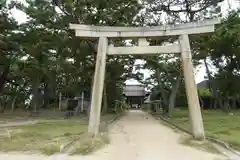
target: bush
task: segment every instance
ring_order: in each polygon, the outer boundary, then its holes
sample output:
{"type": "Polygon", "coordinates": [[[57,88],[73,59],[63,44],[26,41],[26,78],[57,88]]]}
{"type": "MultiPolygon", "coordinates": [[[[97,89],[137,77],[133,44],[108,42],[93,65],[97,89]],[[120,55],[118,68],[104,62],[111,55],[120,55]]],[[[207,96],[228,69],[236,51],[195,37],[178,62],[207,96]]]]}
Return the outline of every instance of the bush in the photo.
{"type": "Polygon", "coordinates": [[[199,96],[204,97],[212,97],[212,95],[210,89],[206,88],[202,88],[198,89],[199,96]]]}

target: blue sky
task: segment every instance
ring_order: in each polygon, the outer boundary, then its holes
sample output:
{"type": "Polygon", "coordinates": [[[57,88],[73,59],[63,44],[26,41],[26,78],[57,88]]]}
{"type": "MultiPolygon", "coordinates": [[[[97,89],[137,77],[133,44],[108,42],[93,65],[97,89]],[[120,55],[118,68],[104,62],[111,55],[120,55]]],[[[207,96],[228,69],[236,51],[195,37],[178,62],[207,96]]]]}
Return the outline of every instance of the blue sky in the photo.
{"type": "MultiPolygon", "coordinates": [[[[236,1],[238,0],[226,0],[221,4],[222,8],[223,14],[226,14],[228,9],[230,8],[233,9],[237,8],[239,6],[239,2],[237,3],[236,1]]],[[[206,74],[206,70],[204,66],[202,65],[200,65],[195,68],[195,79],[196,83],[201,82],[203,79],[204,81],[204,77],[206,74]]],[[[26,15],[22,12],[15,9],[13,9],[12,12],[13,17],[15,17],[19,23],[25,22],[27,19],[26,15]]],[[[142,73],[144,73],[144,78],[148,78],[150,76],[151,72],[147,70],[141,70],[142,73]]],[[[140,84],[135,80],[131,79],[126,81],[126,84],[140,84]]],[[[139,64],[143,62],[140,60],[136,60],[135,64],[139,64]]],[[[211,71],[215,71],[216,70],[211,64],[210,69],[211,71]]],[[[17,0],[24,3],[26,2],[23,0],[17,0]]],[[[210,64],[210,61],[209,62],[210,64]]]]}

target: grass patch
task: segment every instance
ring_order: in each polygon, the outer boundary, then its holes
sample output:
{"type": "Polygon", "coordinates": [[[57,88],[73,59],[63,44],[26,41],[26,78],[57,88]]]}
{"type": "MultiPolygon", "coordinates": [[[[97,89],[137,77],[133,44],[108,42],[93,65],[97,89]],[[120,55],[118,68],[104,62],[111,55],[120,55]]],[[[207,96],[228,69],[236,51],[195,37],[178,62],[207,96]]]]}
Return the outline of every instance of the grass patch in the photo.
{"type": "MultiPolygon", "coordinates": [[[[76,139],[77,139],[75,143],[73,148],[76,148],[73,153],[76,154],[82,153],[81,154],[89,153],[106,144],[108,140],[106,135],[94,138],[94,139],[86,136],[87,129],[88,125],[87,126],[86,120],[78,118],[74,118],[70,119],[65,119],[49,120],[41,121],[38,123],[29,125],[21,126],[10,127],[0,128],[0,151],[6,152],[13,151],[23,151],[23,152],[27,151],[39,153],[39,152],[46,155],[51,155],[60,152],[62,146],[76,139]]],[[[111,114],[110,115],[102,116],[101,118],[102,122],[106,122],[110,120],[116,115],[111,114]]]]}
{"type": "Polygon", "coordinates": [[[52,155],[56,153],[59,153],[60,151],[60,147],[61,145],[57,143],[52,143],[48,144],[43,144],[38,147],[38,149],[40,152],[41,153],[45,155],[52,155]]]}
{"type": "Polygon", "coordinates": [[[50,109],[45,109],[41,110],[37,113],[35,113],[35,114],[29,111],[22,110],[20,109],[16,109],[15,111],[7,110],[4,111],[4,113],[0,113],[0,124],[3,123],[15,121],[25,121],[31,119],[31,120],[38,119],[59,119],[63,117],[63,112],[58,110],[50,109]]]}
{"type": "Polygon", "coordinates": [[[60,150],[60,146],[76,135],[87,130],[87,125],[82,125],[75,121],[71,120],[61,120],[63,121],[47,122],[43,122],[31,125],[24,126],[18,127],[11,127],[5,128],[5,133],[2,132],[2,134],[0,138],[0,150],[3,151],[34,151],[32,152],[38,151],[49,154],[46,150],[48,150],[52,153],[56,153],[60,150]]]}
{"type": "Polygon", "coordinates": [[[214,146],[211,142],[207,141],[197,141],[192,138],[192,137],[185,135],[180,138],[180,143],[184,145],[196,148],[200,150],[202,150],[210,153],[221,154],[214,146]]]}
{"type": "MultiPolygon", "coordinates": [[[[239,139],[240,131],[240,110],[235,110],[233,111],[234,115],[229,115],[219,110],[205,110],[202,112],[203,118],[205,131],[207,136],[221,140],[228,143],[230,146],[238,150],[240,150],[240,137],[239,139]]],[[[167,119],[183,128],[191,131],[191,127],[188,118],[188,110],[186,109],[182,109],[180,110],[176,110],[173,114],[171,118],[167,119]]]]}
{"type": "Polygon", "coordinates": [[[4,113],[0,113],[0,123],[4,123],[10,121],[15,121],[27,119],[29,114],[27,112],[23,111],[13,111],[15,112],[9,111],[5,111],[4,113]]]}
{"type": "Polygon", "coordinates": [[[77,154],[86,155],[95,151],[100,148],[102,148],[105,144],[109,144],[110,142],[108,135],[106,133],[101,135],[100,135],[93,138],[86,135],[84,136],[83,140],[77,140],[71,147],[69,152],[73,155],[77,154]]]}

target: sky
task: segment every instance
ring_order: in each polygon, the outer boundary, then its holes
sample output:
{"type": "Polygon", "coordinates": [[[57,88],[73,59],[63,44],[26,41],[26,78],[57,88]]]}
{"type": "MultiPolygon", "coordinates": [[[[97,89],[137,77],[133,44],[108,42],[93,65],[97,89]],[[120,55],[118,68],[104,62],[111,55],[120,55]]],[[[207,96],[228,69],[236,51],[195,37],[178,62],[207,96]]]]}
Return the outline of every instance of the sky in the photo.
{"type": "MultiPolygon", "coordinates": [[[[206,75],[206,68],[202,65],[200,65],[195,68],[195,79],[196,83],[198,83],[204,80],[204,78],[206,75]]],[[[224,14],[226,14],[229,8],[234,9],[240,5],[234,0],[225,0],[221,5],[223,13],[224,14]]],[[[26,14],[18,10],[14,9],[12,11],[13,18],[14,16],[18,22],[21,23],[26,21],[27,19],[26,14]]],[[[141,71],[144,75],[144,79],[148,78],[151,74],[152,73],[148,70],[141,70],[141,71]]],[[[139,82],[135,80],[131,79],[130,79],[126,81],[127,86],[129,84],[139,84],[139,82]]],[[[210,65],[210,70],[212,71],[216,71],[216,69],[212,66],[214,65],[210,65]]],[[[135,64],[139,64],[144,63],[140,60],[136,60],[135,64]]],[[[26,1],[22,0],[17,0],[24,3],[26,1]]],[[[212,63],[209,60],[207,61],[210,63],[212,63]]]]}

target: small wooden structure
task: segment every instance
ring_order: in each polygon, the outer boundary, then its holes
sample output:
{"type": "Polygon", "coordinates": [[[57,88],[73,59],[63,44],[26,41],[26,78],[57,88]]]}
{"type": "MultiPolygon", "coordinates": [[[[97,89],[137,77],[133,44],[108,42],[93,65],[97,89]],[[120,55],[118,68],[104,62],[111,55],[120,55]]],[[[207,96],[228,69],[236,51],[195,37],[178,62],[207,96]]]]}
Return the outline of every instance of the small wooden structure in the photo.
{"type": "Polygon", "coordinates": [[[99,133],[100,114],[101,110],[102,99],[106,62],[106,55],[117,55],[140,54],[166,54],[172,53],[181,54],[181,59],[182,59],[186,90],[189,107],[190,119],[192,125],[192,129],[193,135],[195,139],[204,139],[205,136],[201,112],[198,97],[197,89],[196,84],[194,78],[194,72],[193,68],[191,51],[189,39],[189,34],[198,34],[210,32],[214,32],[214,25],[220,22],[217,20],[206,20],[208,21],[195,22],[183,24],[176,25],[172,25],[149,27],[121,27],[99,26],[95,26],[75,24],[70,24],[70,29],[75,29],[76,36],[84,38],[93,38],[99,40],[98,47],[96,64],[95,69],[94,81],[92,93],[91,103],[91,107],[89,125],[88,131],[91,135],[95,135],[99,133]],[[146,38],[160,37],[161,36],[179,36],[179,43],[175,43],[170,45],[156,46],[149,46],[146,38]],[[130,47],[119,47],[109,46],[108,41],[109,38],[118,38],[116,37],[127,38],[125,39],[138,38],[138,46],[130,47]]]}
{"type": "Polygon", "coordinates": [[[130,104],[135,104],[140,105],[144,103],[144,99],[146,94],[145,89],[145,87],[144,86],[140,84],[141,85],[126,85],[124,88],[124,94],[127,99],[127,103],[130,104]]]}

